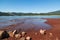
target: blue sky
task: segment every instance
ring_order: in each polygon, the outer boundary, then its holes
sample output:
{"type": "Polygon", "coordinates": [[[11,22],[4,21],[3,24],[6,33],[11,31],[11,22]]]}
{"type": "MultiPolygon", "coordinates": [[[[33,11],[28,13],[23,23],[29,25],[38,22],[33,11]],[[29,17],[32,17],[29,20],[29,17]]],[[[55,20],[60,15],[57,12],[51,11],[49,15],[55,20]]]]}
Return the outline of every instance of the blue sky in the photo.
{"type": "Polygon", "coordinates": [[[0,0],[0,11],[5,12],[31,12],[36,13],[34,12],[38,13],[42,13],[49,12],[53,11],[60,10],[60,0],[0,0]]]}

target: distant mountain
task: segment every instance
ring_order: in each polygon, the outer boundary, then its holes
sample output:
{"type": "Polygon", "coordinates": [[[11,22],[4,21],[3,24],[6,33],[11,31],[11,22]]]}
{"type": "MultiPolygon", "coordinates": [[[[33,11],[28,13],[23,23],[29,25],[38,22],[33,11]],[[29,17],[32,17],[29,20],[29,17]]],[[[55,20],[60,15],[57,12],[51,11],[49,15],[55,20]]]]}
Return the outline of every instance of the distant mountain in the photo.
{"type": "Polygon", "coordinates": [[[60,10],[58,11],[51,12],[45,13],[22,13],[10,12],[0,12],[0,16],[17,16],[28,15],[60,15],[60,10]]]}
{"type": "Polygon", "coordinates": [[[9,13],[1,12],[0,12],[0,16],[14,16],[10,14],[9,13]]]}
{"type": "Polygon", "coordinates": [[[49,14],[58,14],[56,15],[60,14],[60,9],[59,11],[49,12],[49,14]]]}

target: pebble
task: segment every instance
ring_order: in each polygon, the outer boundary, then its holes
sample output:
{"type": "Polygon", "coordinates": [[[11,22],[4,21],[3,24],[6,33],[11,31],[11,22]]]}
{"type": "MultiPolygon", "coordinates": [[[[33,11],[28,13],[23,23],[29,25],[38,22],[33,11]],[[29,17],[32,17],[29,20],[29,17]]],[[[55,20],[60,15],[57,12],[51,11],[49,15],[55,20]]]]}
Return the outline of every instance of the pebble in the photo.
{"type": "Polygon", "coordinates": [[[25,37],[21,37],[20,40],[25,40],[25,37]]]}
{"type": "Polygon", "coordinates": [[[21,38],[21,34],[15,34],[15,38],[21,38]]]}
{"type": "Polygon", "coordinates": [[[32,37],[28,36],[27,35],[26,40],[31,40],[31,38],[32,37]]]}
{"type": "Polygon", "coordinates": [[[46,32],[46,30],[42,30],[41,28],[40,33],[41,34],[45,34],[46,32]]]}
{"type": "Polygon", "coordinates": [[[48,34],[51,36],[54,34],[50,33],[48,34]]]}
{"type": "Polygon", "coordinates": [[[37,33],[34,34],[37,35],[37,33]]]}
{"type": "Polygon", "coordinates": [[[57,40],[59,40],[57,36],[56,39],[57,40]]]}
{"type": "Polygon", "coordinates": [[[25,36],[26,32],[23,32],[21,34],[23,38],[25,36]]]}

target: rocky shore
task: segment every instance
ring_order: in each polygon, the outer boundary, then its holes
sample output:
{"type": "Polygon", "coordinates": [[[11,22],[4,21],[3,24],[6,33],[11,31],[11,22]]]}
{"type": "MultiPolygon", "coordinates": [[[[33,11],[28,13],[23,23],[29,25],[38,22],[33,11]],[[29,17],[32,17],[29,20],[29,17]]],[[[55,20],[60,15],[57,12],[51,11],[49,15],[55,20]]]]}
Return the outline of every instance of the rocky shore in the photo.
{"type": "MultiPolygon", "coordinates": [[[[60,40],[60,19],[52,19],[52,18],[47,18],[46,20],[48,21],[44,23],[48,24],[52,26],[52,28],[49,29],[49,30],[43,29],[43,28],[41,28],[41,25],[40,28],[38,28],[38,30],[35,30],[39,26],[33,25],[33,24],[30,24],[30,22],[27,22],[27,24],[23,22],[23,23],[17,23],[17,24],[10,25],[2,29],[0,29],[0,32],[3,30],[3,32],[2,33],[0,33],[0,37],[3,37],[1,35],[4,34],[6,32],[9,35],[9,37],[5,38],[2,39],[2,38],[0,38],[1,40],[60,40]],[[14,30],[17,30],[17,34],[15,34],[14,30]],[[24,36],[21,35],[24,34],[24,36]],[[13,36],[13,34],[15,35],[13,36]],[[12,35],[12,37],[11,36],[12,35]],[[29,28],[28,28],[29,27],[29,28]],[[36,28],[35,27],[36,27],[36,28]],[[9,33],[10,32],[10,33],[9,33]],[[13,32],[14,32],[14,33],[13,32]],[[12,34],[11,34],[12,33],[12,34]],[[25,33],[26,33],[26,34],[25,33]],[[11,35],[10,35],[11,34],[11,35]]],[[[44,25],[44,24],[43,24],[44,25]]]]}

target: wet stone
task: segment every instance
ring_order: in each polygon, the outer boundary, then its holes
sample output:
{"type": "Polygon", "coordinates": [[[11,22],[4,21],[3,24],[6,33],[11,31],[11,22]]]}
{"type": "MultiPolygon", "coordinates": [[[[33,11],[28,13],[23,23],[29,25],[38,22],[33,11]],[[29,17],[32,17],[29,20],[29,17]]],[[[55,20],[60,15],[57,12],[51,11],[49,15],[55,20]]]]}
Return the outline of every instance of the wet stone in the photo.
{"type": "Polygon", "coordinates": [[[0,31],[0,39],[8,38],[9,36],[10,35],[6,32],[8,31],[0,31]]]}
{"type": "Polygon", "coordinates": [[[25,40],[25,37],[21,37],[20,40],[25,40]]]}

